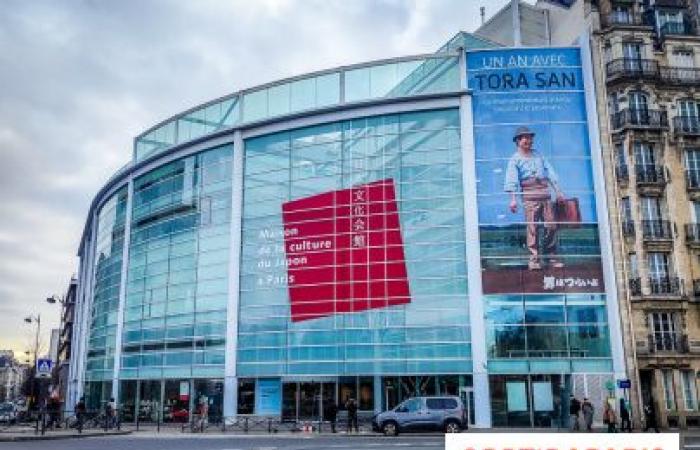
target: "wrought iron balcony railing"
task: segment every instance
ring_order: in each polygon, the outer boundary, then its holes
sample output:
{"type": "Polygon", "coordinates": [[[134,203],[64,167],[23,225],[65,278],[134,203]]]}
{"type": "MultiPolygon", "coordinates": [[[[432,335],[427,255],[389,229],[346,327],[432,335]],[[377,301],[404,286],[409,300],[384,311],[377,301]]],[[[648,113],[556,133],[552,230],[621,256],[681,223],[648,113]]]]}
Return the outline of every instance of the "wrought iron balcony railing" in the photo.
{"type": "Polygon", "coordinates": [[[639,165],[638,163],[635,167],[636,180],[637,184],[657,184],[662,185],[666,183],[665,172],[663,166],[653,165],[639,165]]]}
{"type": "Polygon", "coordinates": [[[642,289],[641,278],[632,278],[628,279],[628,286],[630,293],[631,296],[637,296],[637,297],[642,295],[642,289]]]}
{"type": "Polygon", "coordinates": [[[665,84],[676,85],[697,85],[700,81],[700,69],[695,68],[675,67],[660,67],[660,78],[665,84]]]}
{"type": "Polygon", "coordinates": [[[611,115],[611,125],[614,130],[619,130],[627,127],[638,128],[642,128],[659,129],[668,128],[668,120],[666,111],[645,109],[625,109],[611,115]]]}
{"type": "Polygon", "coordinates": [[[687,335],[679,333],[655,333],[648,335],[648,346],[650,353],[668,352],[679,353],[689,353],[689,348],[687,335]]]}
{"type": "Polygon", "coordinates": [[[644,240],[671,240],[673,236],[670,222],[665,220],[642,220],[642,231],[644,240]]]}
{"type": "Polygon", "coordinates": [[[700,135],[700,117],[696,116],[678,116],[673,118],[673,127],[675,134],[680,135],[700,135]]]}
{"type": "Polygon", "coordinates": [[[631,220],[623,220],[621,223],[622,230],[622,234],[625,236],[629,237],[635,235],[635,226],[633,221],[631,220]]]}
{"type": "Polygon", "coordinates": [[[670,295],[675,296],[682,295],[683,291],[682,281],[678,277],[672,276],[653,276],[648,278],[649,282],[650,295],[670,295]]]}
{"type": "Polygon", "coordinates": [[[687,19],[685,18],[681,21],[673,21],[665,23],[659,27],[659,33],[662,38],[669,35],[693,35],[693,30],[692,23],[687,19]]]}
{"type": "Polygon", "coordinates": [[[661,75],[659,65],[656,60],[629,58],[622,58],[610,61],[606,65],[606,73],[609,81],[622,78],[643,79],[648,79],[652,80],[657,78],[661,75]]]}
{"type": "Polygon", "coordinates": [[[629,177],[629,171],[628,167],[625,163],[624,165],[617,165],[615,168],[615,172],[617,181],[620,182],[624,181],[628,181],[629,177]]]}
{"type": "Polygon", "coordinates": [[[615,26],[634,26],[651,25],[642,14],[637,13],[633,11],[625,11],[621,12],[613,12],[605,16],[601,17],[601,24],[603,28],[615,26]]]}

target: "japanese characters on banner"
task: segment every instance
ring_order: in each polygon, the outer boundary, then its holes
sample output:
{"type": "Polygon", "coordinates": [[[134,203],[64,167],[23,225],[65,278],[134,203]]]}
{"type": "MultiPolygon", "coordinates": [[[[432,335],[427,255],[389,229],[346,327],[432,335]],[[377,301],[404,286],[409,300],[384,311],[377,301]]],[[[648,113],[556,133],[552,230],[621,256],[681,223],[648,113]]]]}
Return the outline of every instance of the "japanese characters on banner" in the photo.
{"type": "Polygon", "coordinates": [[[479,223],[483,294],[534,293],[605,293],[600,248],[580,51],[576,48],[530,48],[526,49],[502,49],[467,53],[468,84],[473,93],[473,107],[479,223]]]}
{"type": "Polygon", "coordinates": [[[355,312],[410,303],[410,294],[393,179],[387,179],[347,189],[328,192],[284,203],[282,207],[284,228],[284,243],[287,260],[287,280],[291,305],[291,320],[295,322],[342,313],[355,312]]]}

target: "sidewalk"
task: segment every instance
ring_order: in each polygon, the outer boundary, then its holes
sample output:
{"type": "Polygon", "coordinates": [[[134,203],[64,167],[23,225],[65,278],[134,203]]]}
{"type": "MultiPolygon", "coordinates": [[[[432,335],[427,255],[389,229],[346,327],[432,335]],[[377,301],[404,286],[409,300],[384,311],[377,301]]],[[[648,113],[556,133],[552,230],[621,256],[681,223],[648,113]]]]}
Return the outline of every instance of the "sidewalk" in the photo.
{"type": "Polygon", "coordinates": [[[79,434],[75,429],[67,430],[60,430],[46,431],[44,435],[36,434],[34,428],[26,429],[21,430],[5,431],[0,432],[0,442],[34,441],[35,440],[55,440],[77,438],[83,438],[101,436],[110,436],[131,434],[131,431],[121,431],[85,430],[79,434]]]}

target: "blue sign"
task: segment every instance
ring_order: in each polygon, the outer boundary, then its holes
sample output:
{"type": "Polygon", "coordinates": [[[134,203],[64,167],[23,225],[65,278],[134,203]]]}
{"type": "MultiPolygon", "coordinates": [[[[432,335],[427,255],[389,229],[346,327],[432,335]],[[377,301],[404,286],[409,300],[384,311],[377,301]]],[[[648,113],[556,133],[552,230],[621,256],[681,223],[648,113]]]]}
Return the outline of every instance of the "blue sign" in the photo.
{"type": "Polygon", "coordinates": [[[51,359],[39,358],[41,359],[37,359],[36,368],[36,378],[51,378],[52,367],[53,363],[51,359]]]}
{"type": "Polygon", "coordinates": [[[621,380],[617,380],[618,386],[618,388],[623,389],[630,389],[631,387],[631,381],[628,379],[619,379],[621,380]]]}
{"type": "Polygon", "coordinates": [[[255,403],[255,413],[258,415],[281,415],[281,379],[259,379],[256,384],[255,403]]]}

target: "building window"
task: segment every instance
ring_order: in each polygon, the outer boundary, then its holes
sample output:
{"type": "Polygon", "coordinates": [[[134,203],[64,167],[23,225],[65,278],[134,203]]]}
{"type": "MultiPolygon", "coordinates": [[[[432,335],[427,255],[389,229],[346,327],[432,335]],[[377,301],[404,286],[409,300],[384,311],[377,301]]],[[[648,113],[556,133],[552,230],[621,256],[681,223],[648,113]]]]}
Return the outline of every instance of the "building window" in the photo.
{"type": "MultiPolygon", "coordinates": [[[[686,177],[689,188],[696,188],[700,187],[700,149],[696,148],[691,149],[687,149],[684,155],[685,159],[686,177]]],[[[696,220],[700,217],[696,215],[696,220]]]]}
{"type": "Polygon", "coordinates": [[[675,67],[686,68],[694,68],[694,56],[692,50],[677,50],[673,52],[672,57],[671,65],[675,67]]]}
{"type": "Polygon", "coordinates": [[[255,379],[240,379],[238,382],[238,404],[237,408],[238,414],[253,414],[255,406],[255,379]]]}
{"type": "Polygon", "coordinates": [[[655,351],[673,351],[677,348],[676,329],[675,318],[673,313],[665,312],[657,312],[651,314],[652,328],[652,342],[655,351]]]}
{"type": "Polygon", "coordinates": [[[631,206],[630,197],[623,197],[621,200],[621,215],[623,222],[627,223],[631,223],[633,220],[631,206]]]}
{"type": "Polygon", "coordinates": [[[612,60],[612,47],[609,41],[606,41],[603,48],[603,52],[604,60],[606,64],[612,60]]]}
{"type": "Polygon", "coordinates": [[[627,60],[642,60],[642,47],[640,43],[636,42],[624,42],[623,45],[623,57],[627,60]]]}
{"type": "Polygon", "coordinates": [[[676,408],[675,396],[673,378],[673,370],[669,369],[663,369],[662,372],[662,379],[664,392],[665,402],[665,406],[667,410],[675,410],[676,408]]]}
{"type": "Polygon", "coordinates": [[[697,394],[695,384],[695,372],[692,370],[681,370],[681,379],[683,390],[685,409],[690,411],[697,409],[697,394]]]}

